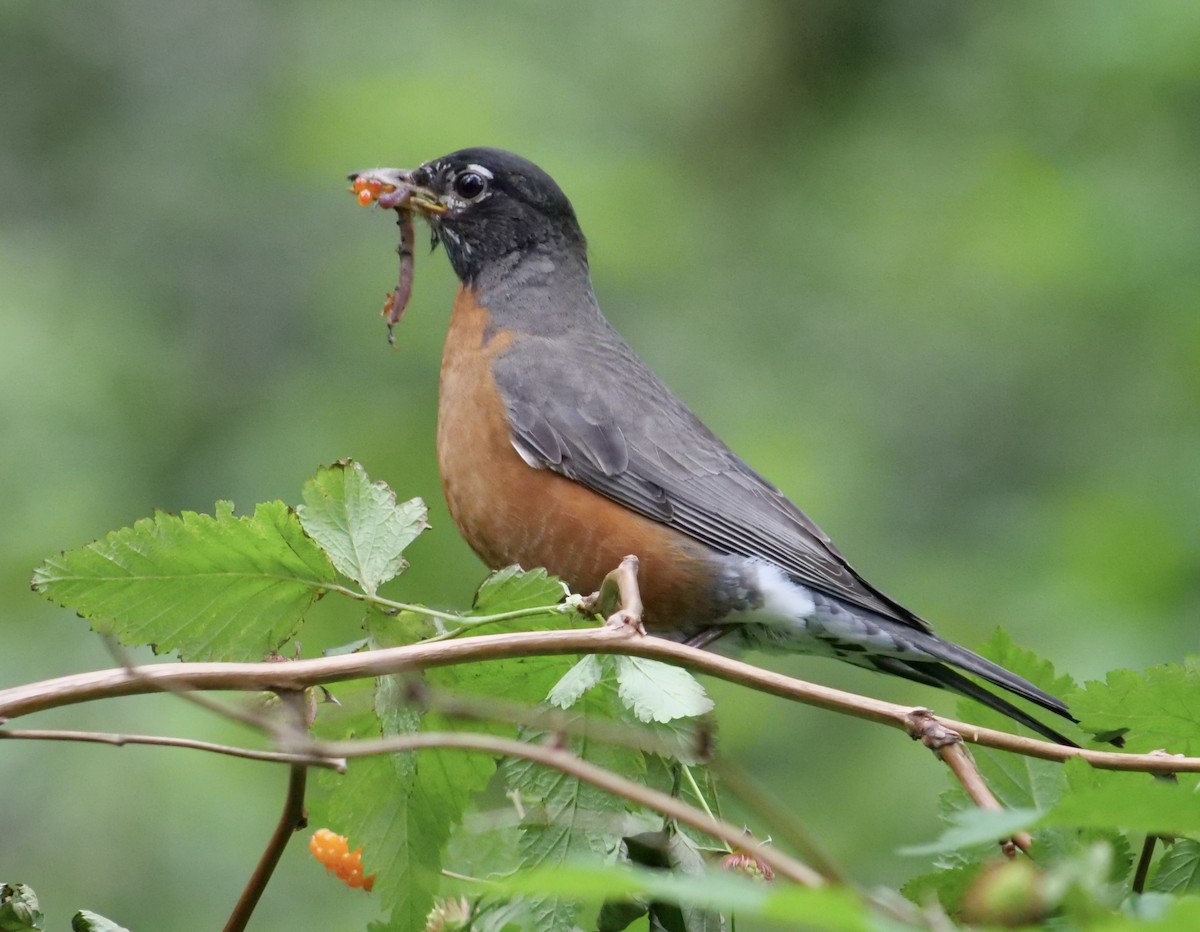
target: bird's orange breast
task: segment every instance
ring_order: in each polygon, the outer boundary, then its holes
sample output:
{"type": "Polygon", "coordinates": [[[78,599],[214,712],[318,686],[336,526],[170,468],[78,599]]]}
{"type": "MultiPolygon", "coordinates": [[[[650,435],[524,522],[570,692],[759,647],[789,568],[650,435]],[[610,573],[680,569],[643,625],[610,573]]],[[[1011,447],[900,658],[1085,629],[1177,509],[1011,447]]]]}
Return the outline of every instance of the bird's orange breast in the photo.
{"type": "MultiPolygon", "coordinates": [[[[441,371],[437,444],[443,489],[452,517],[470,546],[493,569],[516,563],[527,569],[540,566],[565,580],[575,592],[591,593],[626,554],[636,554],[641,562],[640,581],[648,626],[696,628],[718,616],[714,555],[703,546],[668,527],[644,517],[562,475],[528,465],[513,448],[505,404],[492,373],[492,361],[501,353],[512,351],[520,334],[489,328],[489,313],[470,288],[460,287],[446,340],[441,371]]],[[[536,360],[531,360],[528,377],[537,379],[536,360]]]]}

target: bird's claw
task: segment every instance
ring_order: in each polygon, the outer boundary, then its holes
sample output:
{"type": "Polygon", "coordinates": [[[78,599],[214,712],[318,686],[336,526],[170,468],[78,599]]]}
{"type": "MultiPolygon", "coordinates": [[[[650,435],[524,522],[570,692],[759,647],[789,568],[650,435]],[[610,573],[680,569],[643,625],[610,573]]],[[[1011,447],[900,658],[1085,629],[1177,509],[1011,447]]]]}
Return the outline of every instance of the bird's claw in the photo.
{"type": "Polygon", "coordinates": [[[629,630],[645,637],[647,632],[640,613],[622,609],[609,615],[604,621],[605,627],[621,630],[629,630]]]}
{"type": "Polygon", "coordinates": [[[581,598],[578,603],[580,611],[593,615],[611,612],[605,616],[605,627],[631,628],[643,636],[647,633],[643,623],[643,608],[637,578],[640,560],[632,554],[624,557],[618,567],[606,575],[599,590],[581,598]]]}

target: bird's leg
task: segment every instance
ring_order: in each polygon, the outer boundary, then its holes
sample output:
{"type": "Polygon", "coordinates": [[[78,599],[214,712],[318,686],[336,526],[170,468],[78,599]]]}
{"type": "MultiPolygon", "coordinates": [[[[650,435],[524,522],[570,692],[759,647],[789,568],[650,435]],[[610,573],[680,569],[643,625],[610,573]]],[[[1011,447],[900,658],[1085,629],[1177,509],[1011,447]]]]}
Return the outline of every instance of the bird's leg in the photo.
{"type": "Polygon", "coordinates": [[[599,590],[584,598],[580,608],[587,612],[605,614],[605,624],[614,627],[631,627],[644,636],[646,632],[642,621],[643,609],[637,577],[640,560],[634,555],[626,555],[618,567],[606,575],[599,590]]]}
{"type": "Polygon", "coordinates": [[[731,626],[725,625],[715,625],[700,630],[682,643],[688,646],[703,649],[728,633],[732,630],[731,626]]]}

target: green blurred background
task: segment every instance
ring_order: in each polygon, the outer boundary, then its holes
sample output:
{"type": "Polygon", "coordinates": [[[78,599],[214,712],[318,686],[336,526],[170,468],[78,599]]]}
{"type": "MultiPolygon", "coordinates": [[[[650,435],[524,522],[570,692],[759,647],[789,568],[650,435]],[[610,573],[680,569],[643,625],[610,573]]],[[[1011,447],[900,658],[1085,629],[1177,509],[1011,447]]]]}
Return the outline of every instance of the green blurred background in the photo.
{"type": "MultiPolygon", "coordinates": [[[[0,484],[1,685],[113,664],[84,622],[28,593],[29,571],[47,553],[83,543],[159,508],[211,510],[213,499],[294,501],[316,465],[352,455],[405,496],[426,496],[435,528],[411,548],[413,568],[394,596],[462,608],[485,571],[455,534],[440,497],[433,450],[437,370],[454,281],[443,256],[418,255],[415,295],[391,352],[377,313],[395,273],[391,216],[359,209],[344,190],[349,169],[412,164],[469,144],[508,147],[542,164],[571,196],[591,244],[595,286],[608,316],[659,373],[743,456],[794,497],[873,581],[970,646],[1000,625],[1079,679],[1178,659],[1196,650],[1200,584],[1200,183],[1200,7],[1191,2],[969,4],[697,1],[653,4],[210,2],[9,2],[0,7],[0,484]]],[[[58,929],[82,906],[139,930],[213,928],[222,923],[278,814],[284,772],[180,751],[7,743],[0,747],[0,878],[33,884],[58,929]]],[[[935,798],[945,779],[928,756],[892,732],[717,685],[723,749],[753,770],[860,882],[897,883],[924,866],[893,849],[936,834],[935,798]]],[[[376,904],[327,878],[298,843],[286,854],[255,929],[360,928],[376,904]]],[[[161,696],[64,710],[28,724],[184,733],[235,741],[241,732],[161,696]]],[[[770,658],[776,668],[899,701],[954,708],[945,696],[822,661],[770,658]]],[[[305,650],[352,637],[355,614],[326,609],[305,650]]]]}

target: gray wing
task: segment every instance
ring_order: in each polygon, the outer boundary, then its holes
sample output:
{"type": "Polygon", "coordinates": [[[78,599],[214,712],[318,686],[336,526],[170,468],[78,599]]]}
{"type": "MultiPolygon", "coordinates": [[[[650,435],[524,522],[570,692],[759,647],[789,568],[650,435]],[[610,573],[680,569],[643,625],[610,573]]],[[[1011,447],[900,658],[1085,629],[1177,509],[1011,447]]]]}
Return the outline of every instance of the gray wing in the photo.
{"type": "Polygon", "coordinates": [[[723,444],[647,367],[613,330],[587,334],[596,342],[587,358],[566,360],[551,340],[526,335],[493,362],[493,370],[507,409],[514,447],[530,465],[555,471],[648,517],[668,525],[720,552],[763,559],[780,567],[795,581],[923,631],[930,631],[928,624],[869,584],[854,571],[825,534],[792,503],[723,444]]]}

